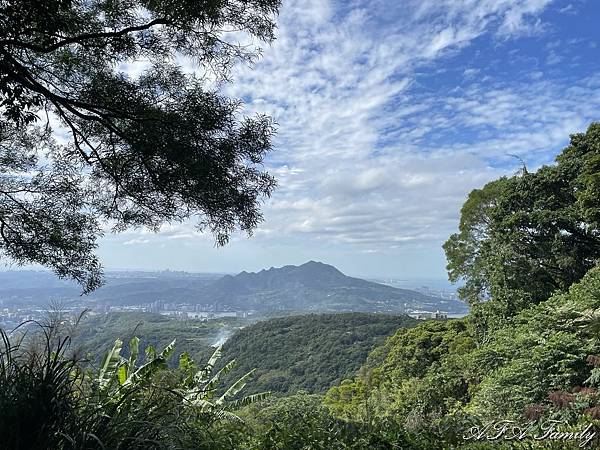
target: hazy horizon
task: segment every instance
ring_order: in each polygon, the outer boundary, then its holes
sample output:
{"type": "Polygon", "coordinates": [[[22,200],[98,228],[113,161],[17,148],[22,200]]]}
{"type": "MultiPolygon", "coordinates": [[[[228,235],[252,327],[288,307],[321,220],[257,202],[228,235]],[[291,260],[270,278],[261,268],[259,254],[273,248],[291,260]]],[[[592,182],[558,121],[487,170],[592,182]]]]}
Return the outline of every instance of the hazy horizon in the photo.
{"type": "MultiPolygon", "coordinates": [[[[415,287],[420,283],[429,282],[436,286],[456,287],[457,286],[449,282],[447,278],[417,277],[410,277],[379,275],[374,276],[354,273],[346,273],[338,267],[325,261],[310,260],[334,266],[343,273],[348,276],[386,283],[391,282],[399,285],[408,284],[415,287]]],[[[251,270],[243,269],[239,271],[225,271],[221,272],[217,271],[178,270],[172,268],[156,269],[149,268],[147,269],[132,267],[105,267],[104,270],[107,274],[118,272],[133,272],[148,273],[181,272],[200,275],[213,275],[217,276],[234,275],[238,274],[244,271],[254,273],[273,268],[279,268],[290,265],[300,265],[310,261],[304,261],[304,263],[296,264],[285,264],[278,266],[270,266],[255,270],[251,270]]],[[[46,272],[52,272],[51,270],[43,267],[35,267],[31,266],[21,267],[12,267],[0,266],[0,272],[16,272],[23,271],[46,272]]]]}

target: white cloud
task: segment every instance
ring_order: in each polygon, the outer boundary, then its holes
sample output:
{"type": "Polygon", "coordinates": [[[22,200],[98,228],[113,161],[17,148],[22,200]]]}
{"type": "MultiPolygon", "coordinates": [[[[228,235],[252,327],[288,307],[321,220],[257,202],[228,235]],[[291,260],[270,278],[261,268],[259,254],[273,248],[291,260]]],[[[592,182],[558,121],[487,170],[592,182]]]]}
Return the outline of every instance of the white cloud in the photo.
{"type": "MultiPolygon", "coordinates": [[[[372,255],[390,254],[399,260],[419,252],[439,252],[440,245],[456,227],[460,207],[469,191],[501,175],[514,172],[519,165],[510,154],[520,155],[533,167],[551,160],[572,132],[583,130],[600,106],[600,78],[588,77],[568,83],[550,79],[536,66],[520,80],[505,80],[470,62],[458,67],[459,81],[436,89],[426,85],[422,78],[449,70],[452,58],[487,34],[503,46],[521,37],[543,32],[545,25],[538,19],[551,0],[426,0],[353,2],[314,1],[285,1],[279,20],[278,40],[265,50],[263,58],[254,68],[238,67],[234,73],[234,83],[225,87],[227,94],[248,99],[247,113],[262,112],[273,115],[279,125],[275,152],[268,157],[267,165],[279,181],[279,188],[264,207],[265,220],[251,242],[257,252],[280,245],[288,249],[290,259],[318,247],[372,255]]],[[[164,231],[160,236],[171,241],[197,242],[203,249],[208,239],[192,234],[192,224],[183,224],[164,231]]],[[[247,249],[247,242],[237,235],[230,246],[247,249]]]]}
{"type": "MultiPolygon", "coordinates": [[[[278,40],[254,69],[239,69],[229,93],[256,99],[249,107],[273,113],[280,126],[276,152],[271,159],[271,164],[285,164],[285,170],[277,173],[281,186],[265,210],[267,222],[261,227],[270,240],[283,233],[300,240],[308,238],[333,242],[382,246],[427,241],[439,244],[455,226],[459,209],[468,191],[505,172],[487,166],[486,157],[506,155],[507,150],[522,154],[533,141],[537,149],[548,142],[537,142],[546,130],[527,136],[522,149],[507,145],[511,138],[482,140],[479,150],[471,148],[458,136],[454,145],[427,149],[422,140],[435,132],[446,132],[457,126],[468,128],[491,127],[498,129],[515,124],[524,112],[521,92],[499,88],[491,92],[473,86],[455,95],[412,96],[411,85],[417,78],[415,71],[430,65],[446,52],[466,45],[486,31],[502,36],[523,34],[534,14],[542,10],[549,1],[439,2],[408,2],[411,7],[381,4],[380,18],[376,7],[346,11],[339,22],[325,21],[323,17],[331,17],[332,3],[320,2],[325,13],[320,13],[309,23],[302,2],[289,2],[282,13],[278,40]],[[385,23],[385,17],[394,17],[393,21],[374,30],[371,25],[385,23]]],[[[466,78],[476,75],[480,69],[470,68],[464,71],[466,78]]]]}
{"type": "Polygon", "coordinates": [[[481,72],[481,70],[476,68],[468,68],[463,71],[463,76],[468,79],[472,79],[473,78],[481,72]]]}
{"type": "Polygon", "coordinates": [[[137,238],[133,238],[135,239],[130,239],[123,242],[122,245],[141,245],[150,243],[150,241],[149,239],[137,238]]]}

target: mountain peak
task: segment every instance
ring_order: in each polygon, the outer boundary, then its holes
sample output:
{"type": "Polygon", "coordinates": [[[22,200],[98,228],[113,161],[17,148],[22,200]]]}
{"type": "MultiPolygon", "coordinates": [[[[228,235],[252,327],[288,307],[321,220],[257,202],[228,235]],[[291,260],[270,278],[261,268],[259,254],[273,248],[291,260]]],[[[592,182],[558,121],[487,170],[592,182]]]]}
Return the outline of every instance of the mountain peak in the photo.
{"type": "Polygon", "coordinates": [[[330,274],[334,274],[340,276],[344,276],[344,274],[335,267],[331,265],[317,261],[311,260],[299,266],[291,266],[296,268],[296,270],[312,272],[313,273],[330,274]]]}
{"type": "MultiPolygon", "coordinates": [[[[302,267],[319,266],[328,266],[327,264],[317,261],[311,260],[301,265],[298,267],[302,267]]],[[[329,266],[332,267],[334,266],[329,266]]]]}
{"type": "Polygon", "coordinates": [[[216,283],[230,292],[234,291],[238,293],[258,290],[299,289],[300,287],[310,289],[325,290],[336,287],[345,286],[353,283],[353,279],[347,277],[335,267],[324,263],[312,260],[298,266],[294,265],[288,265],[276,268],[272,267],[270,269],[257,272],[241,272],[232,278],[224,278],[216,283]]]}

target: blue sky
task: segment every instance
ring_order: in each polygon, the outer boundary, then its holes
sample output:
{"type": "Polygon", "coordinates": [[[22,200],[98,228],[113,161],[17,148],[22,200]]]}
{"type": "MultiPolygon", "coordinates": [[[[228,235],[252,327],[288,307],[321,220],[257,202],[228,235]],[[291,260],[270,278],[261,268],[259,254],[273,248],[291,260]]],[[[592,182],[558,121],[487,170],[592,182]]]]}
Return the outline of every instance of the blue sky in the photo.
{"type": "Polygon", "coordinates": [[[174,269],[230,273],[321,259],[352,275],[406,278],[445,278],[445,261],[441,245],[457,226],[461,206],[468,192],[502,175],[515,173],[520,163],[513,155],[518,155],[532,169],[551,162],[567,143],[569,134],[583,131],[591,121],[600,120],[600,2],[593,0],[459,0],[284,1],[276,42],[263,48],[263,58],[252,68],[240,66],[233,71],[234,83],[223,88],[227,94],[246,100],[245,114],[268,113],[280,124],[273,151],[265,165],[279,180],[279,188],[263,207],[265,221],[250,239],[236,234],[226,248],[215,248],[212,236],[195,232],[193,222],[165,227],[157,235],[141,229],[104,237],[98,252],[107,268],[174,269]]]}

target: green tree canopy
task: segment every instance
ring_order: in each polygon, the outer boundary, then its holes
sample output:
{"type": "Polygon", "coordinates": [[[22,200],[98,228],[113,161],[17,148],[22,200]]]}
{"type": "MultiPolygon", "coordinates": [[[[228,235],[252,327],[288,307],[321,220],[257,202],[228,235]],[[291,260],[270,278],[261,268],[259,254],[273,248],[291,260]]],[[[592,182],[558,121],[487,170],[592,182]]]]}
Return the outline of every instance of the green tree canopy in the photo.
{"type": "Polygon", "coordinates": [[[232,33],[244,33],[253,41],[272,41],[280,0],[167,1],[163,0],[54,0],[36,2],[0,0],[0,253],[19,264],[38,263],[52,268],[59,276],[75,278],[88,292],[101,284],[100,265],[94,253],[103,220],[112,225],[114,231],[143,226],[157,230],[161,224],[195,218],[199,228],[211,230],[221,245],[237,227],[249,233],[261,219],[259,199],[270,194],[276,182],[260,165],[271,146],[273,122],[267,116],[241,117],[239,101],[225,97],[218,89],[235,60],[251,61],[260,53],[257,47],[236,42],[232,33]],[[198,66],[193,75],[182,69],[181,58],[191,59],[198,66]],[[143,69],[138,76],[125,68],[132,63],[143,69]]]}
{"type": "Polygon", "coordinates": [[[596,264],[600,255],[600,198],[598,194],[600,169],[600,124],[596,123],[590,126],[586,133],[571,136],[571,144],[557,158],[557,164],[543,167],[533,174],[524,169],[517,175],[500,179],[472,192],[461,210],[459,232],[451,236],[444,246],[447,256],[450,281],[466,280],[460,291],[461,296],[473,306],[485,302],[487,310],[497,316],[510,317],[526,306],[546,300],[555,291],[563,292],[596,264]]]}

